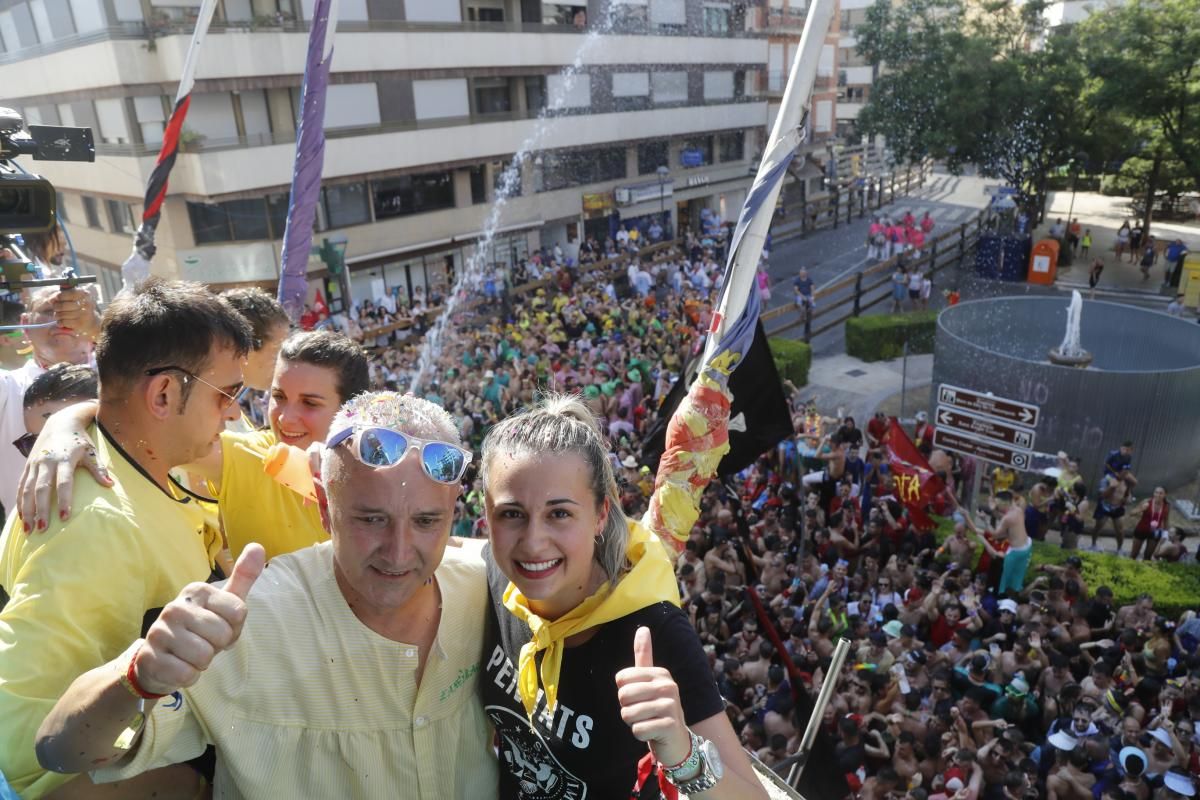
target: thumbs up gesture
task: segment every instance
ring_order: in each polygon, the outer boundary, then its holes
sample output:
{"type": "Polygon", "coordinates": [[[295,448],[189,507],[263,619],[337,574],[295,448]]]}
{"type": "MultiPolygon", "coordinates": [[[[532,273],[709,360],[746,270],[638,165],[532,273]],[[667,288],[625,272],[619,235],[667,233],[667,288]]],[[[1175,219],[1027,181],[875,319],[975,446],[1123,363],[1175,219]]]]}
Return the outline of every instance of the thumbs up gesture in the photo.
{"type": "Polygon", "coordinates": [[[205,583],[192,583],[183,588],[179,596],[165,607],[147,633],[145,643],[137,653],[134,667],[138,683],[145,691],[156,694],[167,694],[196,683],[201,673],[208,668],[216,654],[231,647],[239,638],[247,612],[246,598],[264,568],[265,552],[259,544],[250,544],[242,552],[233,569],[232,575],[223,587],[205,583]]]}
{"type": "Polygon", "coordinates": [[[622,718],[637,739],[648,743],[656,759],[663,764],[674,767],[689,757],[691,743],[680,700],[678,687],[667,669],[654,666],[651,631],[646,627],[638,627],[633,642],[634,666],[623,669],[615,675],[622,718]]]}

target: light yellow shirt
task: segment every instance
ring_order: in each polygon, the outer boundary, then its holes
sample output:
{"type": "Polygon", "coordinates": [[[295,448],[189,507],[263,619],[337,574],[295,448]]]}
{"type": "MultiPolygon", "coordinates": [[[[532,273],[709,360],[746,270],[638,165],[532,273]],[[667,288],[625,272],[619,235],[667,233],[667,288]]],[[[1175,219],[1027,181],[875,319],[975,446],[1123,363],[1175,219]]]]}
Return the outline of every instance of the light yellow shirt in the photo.
{"type": "Polygon", "coordinates": [[[257,542],[264,546],[268,559],[289,553],[328,539],[315,504],[306,502],[299,494],[277,482],[263,471],[262,457],[277,441],[270,430],[245,433],[222,432],[221,436],[223,464],[220,489],[217,498],[224,530],[232,557],[236,559],[247,544],[257,542]]]}
{"type": "Polygon", "coordinates": [[[73,680],[81,674],[117,657],[157,614],[187,583],[209,580],[219,542],[206,535],[202,512],[194,500],[181,501],[167,494],[124,457],[114,443],[93,427],[87,432],[97,449],[97,458],[116,482],[111,489],[99,486],[86,471],[77,472],[73,494],[74,515],[65,523],[52,516],[47,532],[24,535],[18,515],[11,515],[0,539],[0,587],[11,597],[0,613],[0,769],[24,800],[37,798],[75,777],[44,771],[35,760],[34,737],[41,722],[73,680]]]}
{"type": "Polygon", "coordinates": [[[497,796],[498,779],[490,729],[478,697],[485,618],[490,613],[483,563],[475,549],[449,547],[436,573],[443,604],[439,628],[419,686],[415,681],[418,647],[385,639],[364,626],[352,612],[336,584],[329,542],[272,560],[249,596],[249,613],[240,639],[233,649],[219,655],[195,685],[183,691],[183,707],[174,711],[160,701],[151,713],[132,762],[92,774],[97,781],[112,781],[200,755],[208,743],[217,746],[214,798],[409,798],[487,800],[497,796]]]}

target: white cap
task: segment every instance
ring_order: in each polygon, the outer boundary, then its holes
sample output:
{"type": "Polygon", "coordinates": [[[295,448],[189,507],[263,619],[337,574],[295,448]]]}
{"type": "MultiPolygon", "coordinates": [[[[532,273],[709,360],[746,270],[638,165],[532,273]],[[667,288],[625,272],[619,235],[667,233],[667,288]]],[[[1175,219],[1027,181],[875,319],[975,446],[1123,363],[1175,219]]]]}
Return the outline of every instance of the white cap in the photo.
{"type": "Polygon", "coordinates": [[[999,601],[998,605],[999,611],[1007,611],[1014,614],[1017,612],[1018,607],[1016,602],[1008,597],[999,601]]]}
{"type": "Polygon", "coordinates": [[[1187,797],[1192,797],[1196,795],[1196,788],[1191,778],[1184,773],[1172,768],[1165,773],[1164,778],[1164,784],[1169,790],[1187,797]]]}
{"type": "Polygon", "coordinates": [[[1161,728],[1156,728],[1149,731],[1149,735],[1169,749],[1173,747],[1172,739],[1169,733],[1165,730],[1161,728]]]}
{"type": "Polygon", "coordinates": [[[1078,744],[1078,740],[1071,736],[1065,730],[1059,730],[1052,734],[1048,738],[1047,742],[1059,750],[1069,751],[1073,750],[1078,744]]]}
{"type": "Polygon", "coordinates": [[[918,411],[915,416],[915,419],[919,421],[927,421],[927,412],[923,411],[918,411]]]}

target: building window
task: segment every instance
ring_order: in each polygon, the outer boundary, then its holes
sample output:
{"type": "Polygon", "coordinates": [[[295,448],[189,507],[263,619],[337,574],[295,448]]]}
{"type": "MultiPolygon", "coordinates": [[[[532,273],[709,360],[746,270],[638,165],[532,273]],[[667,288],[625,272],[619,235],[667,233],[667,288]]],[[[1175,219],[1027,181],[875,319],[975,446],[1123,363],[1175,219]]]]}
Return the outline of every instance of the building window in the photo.
{"type": "Polygon", "coordinates": [[[525,77],[524,81],[526,96],[526,105],[530,112],[536,115],[545,109],[546,103],[546,81],[544,76],[525,77]]]}
{"type": "Polygon", "coordinates": [[[504,22],[504,9],[500,8],[481,5],[470,5],[467,10],[468,12],[468,21],[475,22],[504,22]]]}
{"type": "Polygon", "coordinates": [[[368,200],[368,191],[365,183],[352,183],[325,187],[322,191],[324,215],[329,228],[340,228],[370,223],[370,210],[368,200]]]}
{"type": "Polygon", "coordinates": [[[494,195],[508,198],[520,196],[522,192],[522,177],[519,166],[515,168],[511,175],[507,172],[514,164],[510,161],[492,161],[493,183],[494,195]],[[506,189],[506,182],[509,184],[506,189]]]}
{"type": "Polygon", "coordinates": [[[227,201],[223,204],[231,224],[231,240],[236,241],[253,241],[271,239],[271,234],[268,219],[265,198],[251,198],[247,199],[227,201]]]}
{"type": "Polygon", "coordinates": [[[638,175],[654,174],[660,166],[668,166],[669,156],[669,150],[668,141],[663,140],[659,141],[639,143],[637,150],[638,168],[638,175]]]}
{"type": "Polygon", "coordinates": [[[383,219],[429,212],[454,207],[453,179],[451,171],[438,172],[406,175],[373,182],[373,199],[376,219],[383,219]]]}
{"type": "Polygon", "coordinates": [[[56,194],[56,210],[59,220],[64,223],[70,222],[66,208],[65,195],[59,190],[56,194]]]}
{"type": "Polygon", "coordinates": [[[485,169],[484,165],[477,165],[469,169],[469,178],[471,190],[471,200],[472,204],[481,204],[486,202],[486,190],[485,169]]]}
{"type": "Polygon", "coordinates": [[[704,34],[711,36],[727,36],[730,31],[730,18],[731,14],[729,5],[706,5],[703,10],[704,28],[704,34]]]}
{"type": "Polygon", "coordinates": [[[626,157],[624,148],[617,147],[543,153],[540,157],[542,161],[542,178],[541,191],[550,191],[570,187],[626,178],[626,157]]]}
{"type": "MultiPolygon", "coordinates": [[[[290,194],[285,192],[268,195],[265,199],[268,220],[272,234],[271,238],[282,240],[286,231],[286,223],[290,199],[290,194]]],[[[314,225],[315,229],[320,229],[318,225],[314,225]]]]}
{"type": "Polygon", "coordinates": [[[111,233],[130,234],[136,230],[131,205],[117,200],[107,199],[105,203],[109,219],[111,233]]]}
{"type": "Polygon", "coordinates": [[[571,2],[545,2],[541,3],[542,11],[542,22],[547,25],[570,26],[583,29],[586,25],[587,9],[587,3],[575,0],[571,2]]]}
{"type": "Polygon", "coordinates": [[[231,237],[229,216],[223,204],[215,203],[204,203],[188,201],[187,206],[192,227],[194,240],[197,245],[230,241],[231,237]]]}
{"type": "Polygon", "coordinates": [[[511,98],[507,78],[478,78],[471,81],[474,106],[473,112],[477,114],[490,114],[507,113],[512,110],[511,98]]]}
{"type": "Polygon", "coordinates": [[[691,168],[709,165],[713,163],[713,136],[703,136],[686,140],[680,155],[680,165],[686,168],[691,168]]]}
{"type": "Polygon", "coordinates": [[[89,228],[102,229],[102,225],[99,212],[99,206],[97,198],[83,194],[82,199],[86,222],[89,228]]]}
{"type": "Polygon", "coordinates": [[[724,133],[720,134],[718,138],[720,161],[725,162],[742,160],[744,157],[744,131],[735,131],[737,132],[724,133]]]}
{"type": "MultiPolygon", "coordinates": [[[[288,193],[276,193],[264,197],[233,200],[217,203],[187,202],[188,211],[193,231],[193,239],[197,245],[239,241],[256,241],[282,239],[285,233],[289,201],[288,193]]],[[[319,222],[316,227],[321,230],[319,222]]]]}
{"type": "Polygon", "coordinates": [[[684,102],[688,101],[688,79],[686,71],[674,71],[670,72],[655,72],[651,74],[651,88],[653,103],[658,104],[684,102]]]}

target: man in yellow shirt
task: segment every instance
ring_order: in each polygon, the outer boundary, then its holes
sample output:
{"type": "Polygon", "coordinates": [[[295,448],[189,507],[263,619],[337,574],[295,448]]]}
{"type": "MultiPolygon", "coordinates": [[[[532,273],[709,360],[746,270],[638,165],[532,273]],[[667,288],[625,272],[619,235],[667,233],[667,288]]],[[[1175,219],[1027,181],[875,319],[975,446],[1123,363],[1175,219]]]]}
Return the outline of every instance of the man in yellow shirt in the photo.
{"type": "MultiPolygon", "coordinates": [[[[175,487],[168,475],[169,469],[204,457],[213,446],[226,421],[237,417],[236,395],[242,384],[241,366],[252,338],[244,320],[199,284],[151,279],[130,295],[119,296],[106,310],[96,353],[100,384],[99,416],[86,435],[114,485],[102,486],[85,473],[71,492],[75,515],[69,520],[52,519],[37,535],[26,535],[22,518],[13,513],[0,536],[0,753],[0,773],[25,800],[37,799],[70,781],[70,797],[116,796],[111,789],[99,790],[85,777],[47,772],[36,763],[33,734],[56,700],[78,675],[112,659],[157,616],[158,612],[186,583],[210,579],[218,542],[205,538],[202,517],[194,502],[175,487]]],[[[147,776],[144,783],[124,786],[124,796],[192,797],[201,783],[196,772],[178,767],[172,776],[147,776]]]]}
{"type": "MultiPolygon", "coordinates": [[[[342,403],[369,388],[368,363],[364,349],[346,337],[331,330],[295,333],[284,342],[276,363],[268,412],[271,429],[267,431],[237,432],[223,431],[216,446],[206,456],[186,465],[186,471],[205,479],[217,501],[226,542],[234,559],[251,540],[263,545],[269,559],[328,539],[316,507],[269,476],[263,471],[263,456],[279,441],[301,449],[326,438],[332,418],[342,403]]],[[[91,423],[94,406],[79,404],[49,419],[42,439],[51,455],[31,454],[30,468],[55,470],[55,452],[70,449],[70,443],[91,423]]]]}
{"type": "Polygon", "coordinates": [[[100,768],[96,779],[127,780],[146,770],[192,758],[212,743],[217,753],[215,796],[227,798],[273,797],[370,798],[400,795],[412,798],[496,798],[499,778],[490,733],[478,696],[484,626],[489,613],[483,561],[477,553],[445,548],[470,451],[463,450],[452,419],[441,407],[409,395],[376,392],[353,399],[337,416],[321,468],[328,500],[321,513],[332,541],[276,558],[264,572],[261,548],[247,546],[225,587],[191,584],[167,607],[143,640],[134,641],[122,656],[78,678],[47,718],[39,737],[38,756],[54,769],[100,768]],[[148,701],[142,720],[137,696],[165,696],[179,690],[180,703],[148,701]]]}

